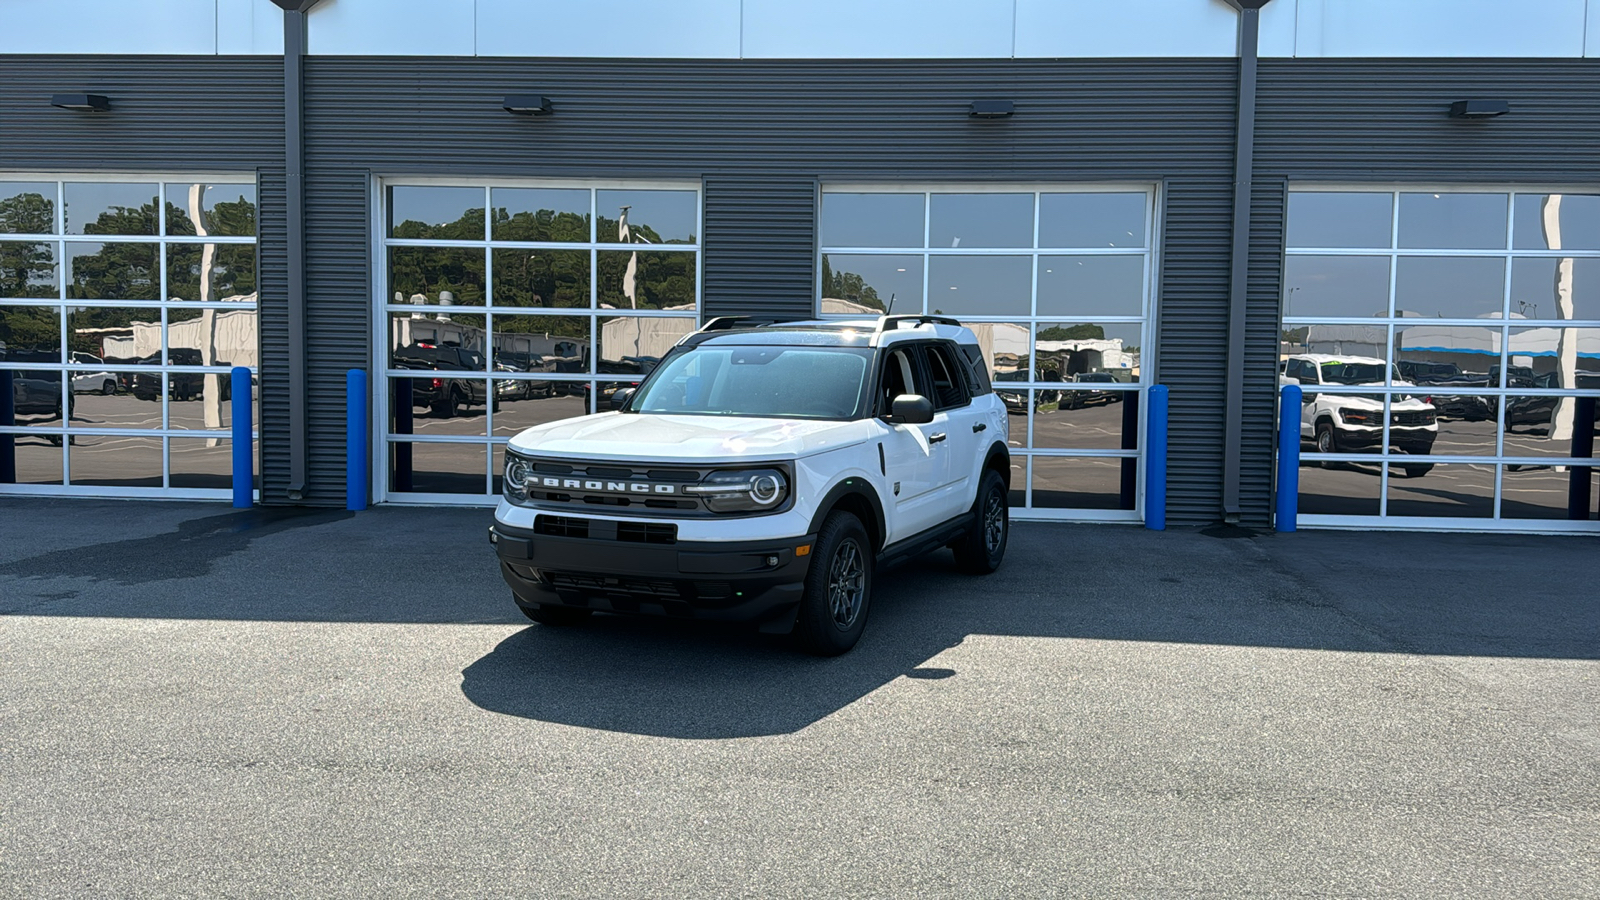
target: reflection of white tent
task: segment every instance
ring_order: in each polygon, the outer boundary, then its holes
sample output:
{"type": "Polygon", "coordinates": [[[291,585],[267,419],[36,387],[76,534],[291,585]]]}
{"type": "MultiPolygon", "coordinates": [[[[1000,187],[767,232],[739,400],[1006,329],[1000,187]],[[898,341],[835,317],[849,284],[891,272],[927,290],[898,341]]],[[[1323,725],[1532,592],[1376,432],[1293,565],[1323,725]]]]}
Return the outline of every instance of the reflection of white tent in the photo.
{"type": "MultiPolygon", "coordinates": [[[[695,318],[679,317],[618,316],[604,323],[600,330],[600,359],[616,361],[626,357],[663,357],[680,340],[698,328],[695,318]]],[[[692,303],[666,309],[682,310],[693,309],[692,303]]]]}
{"type": "Polygon", "coordinates": [[[1084,339],[1080,340],[1043,340],[1036,343],[1037,351],[1041,357],[1064,354],[1073,359],[1075,364],[1069,366],[1068,371],[1072,373],[1131,368],[1131,363],[1122,351],[1122,339],[1084,339]]]}
{"type": "Polygon", "coordinates": [[[1303,348],[1294,352],[1346,356],[1386,357],[1387,330],[1384,326],[1361,325],[1308,325],[1303,348]]]}
{"type": "MultiPolygon", "coordinates": [[[[252,309],[211,309],[215,311],[210,321],[204,316],[171,323],[168,332],[168,349],[193,349],[201,352],[206,364],[256,367],[258,363],[257,312],[252,309]]],[[[111,329],[84,329],[79,332],[108,332],[101,339],[102,357],[116,359],[140,359],[161,353],[161,324],[156,322],[133,322],[127,327],[111,329]]],[[[253,301],[256,295],[252,294],[233,299],[253,301]]],[[[183,315],[175,308],[168,315],[183,315]]]]}

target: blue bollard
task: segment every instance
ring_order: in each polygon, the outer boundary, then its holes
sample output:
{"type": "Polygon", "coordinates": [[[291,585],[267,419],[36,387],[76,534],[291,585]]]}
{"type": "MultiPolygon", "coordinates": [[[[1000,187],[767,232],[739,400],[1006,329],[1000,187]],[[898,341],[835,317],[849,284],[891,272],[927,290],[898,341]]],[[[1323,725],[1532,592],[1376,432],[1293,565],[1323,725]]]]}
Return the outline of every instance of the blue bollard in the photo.
{"type": "Polygon", "coordinates": [[[232,457],[233,467],[232,483],[233,489],[233,505],[236,509],[253,507],[254,493],[253,434],[253,396],[251,372],[248,367],[238,366],[231,370],[232,457]]]}
{"type": "Polygon", "coordinates": [[[1301,437],[1302,387],[1293,384],[1282,387],[1280,398],[1280,414],[1278,444],[1278,471],[1274,527],[1277,532],[1295,532],[1297,525],[1298,493],[1301,437]]]}
{"type": "Polygon", "coordinates": [[[365,510],[368,505],[368,421],[367,404],[368,398],[367,375],[364,370],[352,369],[347,371],[347,510],[365,510]]]}
{"type": "Polygon", "coordinates": [[[1148,399],[1147,430],[1148,443],[1145,523],[1148,530],[1164,530],[1166,517],[1168,452],[1168,424],[1169,388],[1163,384],[1150,387],[1148,399]]]}

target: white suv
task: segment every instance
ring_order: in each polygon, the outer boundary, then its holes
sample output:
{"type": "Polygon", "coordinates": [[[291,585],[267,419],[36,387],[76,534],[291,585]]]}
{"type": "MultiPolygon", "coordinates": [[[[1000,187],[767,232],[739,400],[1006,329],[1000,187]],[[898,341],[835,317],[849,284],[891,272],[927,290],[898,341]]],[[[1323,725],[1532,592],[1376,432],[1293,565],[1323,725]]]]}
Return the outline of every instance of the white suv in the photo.
{"type": "Polygon", "coordinates": [[[1005,406],[991,388],[976,337],[953,320],[928,316],[894,316],[871,320],[762,324],[742,318],[717,318],[679,343],[635,390],[617,391],[613,411],[537,426],[514,437],[507,448],[503,494],[490,535],[518,606],[536,623],[572,625],[596,611],[755,622],[768,632],[793,633],[803,648],[829,656],[853,647],[866,624],[874,570],[949,545],[964,570],[986,574],[1000,565],[1008,537],[1008,423],[1005,406]]]}
{"type": "MultiPolygon", "coordinates": [[[[1377,453],[1383,445],[1384,405],[1381,394],[1337,394],[1317,390],[1327,385],[1384,387],[1386,361],[1369,357],[1308,354],[1289,357],[1283,363],[1282,383],[1298,383],[1303,390],[1301,429],[1302,442],[1311,442],[1317,453],[1377,453]]],[[[1389,409],[1389,446],[1409,455],[1429,456],[1438,431],[1436,410],[1430,403],[1415,397],[1395,393],[1389,409]]],[[[1432,463],[1402,463],[1401,468],[1408,477],[1420,477],[1432,469],[1432,463]]],[[[1411,387],[1396,370],[1391,370],[1393,387],[1411,387]]]]}

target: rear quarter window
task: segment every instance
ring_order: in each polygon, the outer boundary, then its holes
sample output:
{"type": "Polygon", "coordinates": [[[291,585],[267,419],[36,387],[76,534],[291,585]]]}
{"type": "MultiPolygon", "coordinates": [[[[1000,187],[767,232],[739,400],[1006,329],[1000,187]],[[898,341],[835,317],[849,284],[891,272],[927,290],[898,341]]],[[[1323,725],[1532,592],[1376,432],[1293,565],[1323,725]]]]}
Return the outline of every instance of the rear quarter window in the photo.
{"type": "Polygon", "coordinates": [[[992,393],[992,389],[986,364],[981,349],[976,345],[957,345],[961,353],[961,358],[966,364],[963,368],[966,372],[969,388],[969,393],[974,397],[992,393]]]}

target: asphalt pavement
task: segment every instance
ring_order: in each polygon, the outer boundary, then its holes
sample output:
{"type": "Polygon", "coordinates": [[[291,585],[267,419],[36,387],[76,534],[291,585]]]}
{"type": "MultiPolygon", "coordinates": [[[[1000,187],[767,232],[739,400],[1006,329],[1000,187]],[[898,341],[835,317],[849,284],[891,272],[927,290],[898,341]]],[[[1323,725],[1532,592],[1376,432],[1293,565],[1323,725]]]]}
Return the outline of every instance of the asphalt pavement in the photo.
{"type": "Polygon", "coordinates": [[[486,541],[483,509],[233,510],[212,504],[2,499],[0,515],[0,896],[1149,897],[1600,897],[1600,538],[1329,532],[1274,535],[1219,529],[1148,532],[1128,526],[1017,524],[1003,569],[983,579],[959,575],[947,553],[880,575],[867,634],[852,654],[826,661],[796,654],[780,639],[731,628],[605,617],[577,630],[529,625],[511,604],[486,541]]]}

